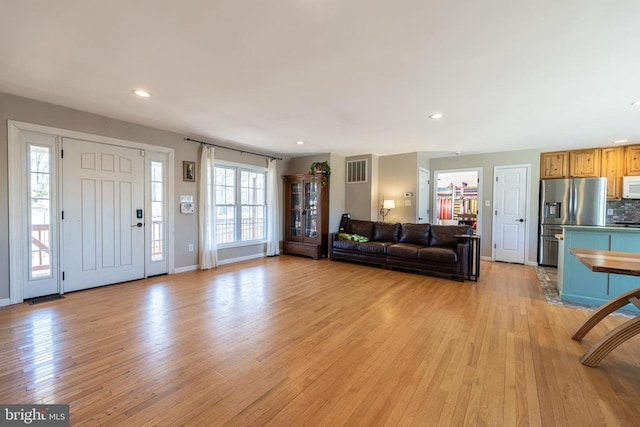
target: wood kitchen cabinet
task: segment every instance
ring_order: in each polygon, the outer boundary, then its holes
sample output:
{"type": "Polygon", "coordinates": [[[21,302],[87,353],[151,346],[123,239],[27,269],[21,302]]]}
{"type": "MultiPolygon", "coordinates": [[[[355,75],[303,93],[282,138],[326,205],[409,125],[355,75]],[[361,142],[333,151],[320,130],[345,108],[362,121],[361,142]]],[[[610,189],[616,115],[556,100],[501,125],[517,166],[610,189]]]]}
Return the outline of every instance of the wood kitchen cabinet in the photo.
{"type": "Polygon", "coordinates": [[[284,177],[286,198],[285,205],[285,229],[283,245],[283,253],[296,255],[309,256],[314,259],[318,259],[327,255],[328,245],[329,187],[328,178],[325,185],[321,185],[321,175],[304,175],[289,175],[284,177]]]}
{"type": "Polygon", "coordinates": [[[560,152],[550,152],[541,154],[541,167],[540,169],[541,179],[565,178],[569,177],[569,151],[562,151],[560,152]]]}
{"type": "Polygon", "coordinates": [[[633,175],[635,176],[640,175],[640,145],[631,145],[625,147],[625,175],[633,175]]]}
{"type": "Polygon", "coordinates": [[[618,199],[622,197],[622,177],[624,174],[624,147],[612,147],[610,148],[603,148],[601,151],[601,166],[600,177],[607,177],[607,199],[618,199]]]}
{"type": "Polygon", "coordinates": [[[601,172],[600,167],[601,150],[597,148],[592,149],[569,151],[570,167],[569,165],[570,177],[580,178],[591,177],[599,177],[601,172]]]}

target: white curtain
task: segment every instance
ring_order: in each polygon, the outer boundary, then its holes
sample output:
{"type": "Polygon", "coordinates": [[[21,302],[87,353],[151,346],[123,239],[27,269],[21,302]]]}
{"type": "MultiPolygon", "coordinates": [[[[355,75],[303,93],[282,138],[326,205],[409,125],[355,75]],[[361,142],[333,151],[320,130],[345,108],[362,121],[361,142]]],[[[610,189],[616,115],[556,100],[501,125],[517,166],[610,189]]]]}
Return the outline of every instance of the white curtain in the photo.
{"type": "Polygon", "coordinates": [[[202,145],[199,173],[199,262],[201,270],[215,268],[217,265],[217,251],[215,229],[216,231],[215,204],[214,159],[214,146],[202,145]]]}
{"type": "Polygon", "coordinates": [[[280,219],[280,206],[278,194],[278,184],[277,161],[274,159],[269,159],[267,175],[267,247],[266,256],[274,256],[279,254],[280,219]]]}

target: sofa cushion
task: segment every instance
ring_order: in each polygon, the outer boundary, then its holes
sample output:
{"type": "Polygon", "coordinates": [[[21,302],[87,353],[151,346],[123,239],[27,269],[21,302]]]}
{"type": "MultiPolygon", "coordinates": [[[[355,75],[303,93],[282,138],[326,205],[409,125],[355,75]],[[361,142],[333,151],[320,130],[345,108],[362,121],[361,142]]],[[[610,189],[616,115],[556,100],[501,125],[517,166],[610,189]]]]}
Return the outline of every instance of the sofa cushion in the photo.
{"type": "Polygon", "coordinates": [[[460,240],[454,236],[458,234],[466,234],[470,233],[472,227],[465,225],[457,226],[431,225],[431,239],[430,244],[431,246],[452,247],[456,247],[460,240]]]}
{"type": "Polygon", "coordinates": [[[355,241],[351,240],[337,240],[333,241],[333,249],[353,250],[356,251],[359,243],[355,241]]]}
{"type": "Polygon", "coordinates": [[[431,225],[429,224],[423,224],[405,223],[401,225],[401,230],[399,239],[399,243],[408,243],[429,246],[429,240],[431,225]]]}
{"type": "Polygon", "coordinates": [[[393,243],[389,242],[380,242],[368,241],[370,242],[360,243],[357,248],[358,252],[362,252],[372,254],[379,254],[383,255],[387,253],[387,247],[393,243]]]}
{"type": "Polygon", "coordinates": [[[439,247],[426,247],[418,250],[418,258],[427,261],[432,262],[453,263],[457,263],[458,260],[457,251],[451,248],[439,247]]]}
{"type": "Polygon", "coordinates": [[[373,233],[373,221],[350,220],[348,224],[348,234],[357,234],[366,237],[371,240],[373,233]]]}
{"type": "Polygon", "coordinates": [[[371,240],[381,242],[389,242],[396,243],[398,240],[398,236],[400,228],[400,223],[395,223],[375,222],[373,228],[373,236],[371,240]]]}
{"type": "Polygon", "coordinates": [[[418,251],[424,247],[423,245],[408,243],[399,243],[388,246],[387,251],[387,255],[396,257],[409,258],[418,258],[418,251]]]}

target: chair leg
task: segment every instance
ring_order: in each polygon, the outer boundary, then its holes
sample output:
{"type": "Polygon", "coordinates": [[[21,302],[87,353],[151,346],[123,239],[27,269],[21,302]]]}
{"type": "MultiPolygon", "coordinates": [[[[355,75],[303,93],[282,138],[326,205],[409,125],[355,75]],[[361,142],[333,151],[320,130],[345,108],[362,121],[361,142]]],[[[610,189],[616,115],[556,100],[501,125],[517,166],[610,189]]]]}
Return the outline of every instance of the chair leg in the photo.
{"type": "Polygon", "coordinates": [[[571,337],[573,339],[579,341],[598,323],[610,314],[622,307],[630,303],[633,299],[640,298],[640,287],[624,294],[602,305],[593,313],[581,327],[577,329],[571,337]]]}
{"type": "Polygon", "coordinates": [[[583,365],[594,367],[607,355],[621,344],[630,338],[640,333],[640,316],[639,316],[629,320],[608,333],[585,353],[580,360],[583,365]]]}

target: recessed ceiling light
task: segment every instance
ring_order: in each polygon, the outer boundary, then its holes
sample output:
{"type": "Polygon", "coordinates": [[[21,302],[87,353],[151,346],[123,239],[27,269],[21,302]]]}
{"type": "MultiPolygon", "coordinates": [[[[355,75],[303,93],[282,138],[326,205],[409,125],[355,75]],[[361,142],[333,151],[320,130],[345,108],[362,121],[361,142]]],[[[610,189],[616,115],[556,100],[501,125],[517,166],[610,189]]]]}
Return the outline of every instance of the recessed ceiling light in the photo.
{"type": "Polygon", "coordinates": [[[638,100],[634,102],[630,105],[635,106],[640,106],[640,100],[638,100]]]}
{"type": "Polygon", "coordinates": [[[134,93],[135,94],[140,97],[146,98],[150,97],[150,95],[147,91],[140,89],[138,89],[133,91],[134,93]]]}
{"type": "Polygon", "coordinates": [[[434,119],[439,119],[443,117],[443,114],[439,113],[435,113],[431,115],[430,114],[429,118],[434,119]]]}
{"type": "Polygon", "coordinates": [[[297,145],[304,145],[304,141],[299,140],[298,142],[297,140],[297,145]]]}
{"type": "Polygon", "coordinates": [[[628,139],[621,139],[619,140],[614,140],[613,143],[616,144],[620,144],[628,142],[628,139]]]}

